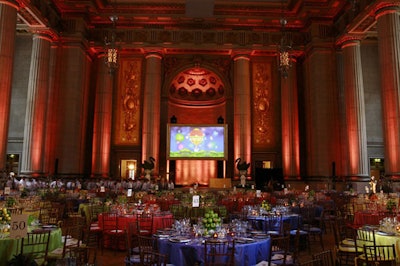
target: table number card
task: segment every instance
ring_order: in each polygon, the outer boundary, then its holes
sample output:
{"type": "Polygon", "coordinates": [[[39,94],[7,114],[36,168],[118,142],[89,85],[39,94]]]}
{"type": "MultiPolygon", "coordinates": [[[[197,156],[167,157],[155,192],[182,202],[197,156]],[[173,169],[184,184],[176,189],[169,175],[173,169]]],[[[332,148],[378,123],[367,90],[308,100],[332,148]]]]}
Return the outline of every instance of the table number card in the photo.
{"type": "Polygon", "coordinates": [[[28,224],[27,225],[28,218],[28,214],[15,214],[11,216],[10,233],[10,238],[19,239],[19,238],[23,238],[27,236],[27,232],[28,224]]]}
{"type": "Polygon", "coordinates": [[[127,197],[131,197],[132,195],[132,189],[128,189],[127,193],[127,197]]]}
{"type": "Polygon", "coordinates": [[[105,192],[105,187],[103,186],[100,187],[100,192],[105,192]]]}
{"type": "Polygon", "coordinates": [[[10,188],[11,187],[4,187],[4,195],[9,195],[11,191],[10,188]]]}
{"type": "Polygon", "coordinates": [[[198,195],[193,195],[192,203],[192,207],[199,207],[200,201],[200,196],[198,195]]]}

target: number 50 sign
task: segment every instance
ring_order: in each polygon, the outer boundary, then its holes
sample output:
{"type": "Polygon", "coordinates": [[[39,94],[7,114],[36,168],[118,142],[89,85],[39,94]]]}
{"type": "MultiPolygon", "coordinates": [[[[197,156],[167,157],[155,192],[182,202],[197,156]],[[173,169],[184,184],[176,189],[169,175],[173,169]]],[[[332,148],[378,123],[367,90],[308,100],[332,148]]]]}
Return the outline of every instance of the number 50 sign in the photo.
{"type": "Polygon", "coordinates": [[[23,238],[27,236],[27,231],[28,227],[27,225],[28,215],[26,214],[13,214],[11,218],[10,231],[10,238],[23,238]]]}

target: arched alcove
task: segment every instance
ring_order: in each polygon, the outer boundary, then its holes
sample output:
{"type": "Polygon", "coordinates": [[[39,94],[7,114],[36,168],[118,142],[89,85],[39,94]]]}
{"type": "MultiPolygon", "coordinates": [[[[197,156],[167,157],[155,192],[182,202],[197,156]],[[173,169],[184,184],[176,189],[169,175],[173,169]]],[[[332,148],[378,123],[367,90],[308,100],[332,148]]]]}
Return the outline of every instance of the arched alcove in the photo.
{"type": "MultiPolygon", "coordinates": [[[[184,69],[174,76],[171,81],[168,88],[168,117],[176,116],[178,124],[217,124],[218,117],[226,117],[226,86],[218,74],[209,68],[196,66],[184,69]]],[[[174,163],[174,177],[176,185],[190,185],[196,182],[202,185],[208,185],[210,178],[216,178],[218,175],[218,167],[222,166],[215,160],[176,160],[174,163]]]]}

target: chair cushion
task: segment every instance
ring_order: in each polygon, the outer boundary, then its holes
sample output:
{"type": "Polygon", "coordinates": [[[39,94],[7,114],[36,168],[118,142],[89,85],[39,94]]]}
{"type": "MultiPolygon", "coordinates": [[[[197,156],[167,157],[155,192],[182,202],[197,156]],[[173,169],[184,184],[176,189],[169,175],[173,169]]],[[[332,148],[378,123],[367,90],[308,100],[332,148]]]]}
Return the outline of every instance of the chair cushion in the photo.
{"type": "Polygon", "coordinates": [[[351,246],[339,245],[338,249],[340,250],[338,251],[347,252],[355,253],[356,250],[354,246],[351,246]]]}
{"type": "Polygon", "coordinates": [[[134,254],[136,255],[132,255],[128,257],[125,257],[125,263],[128,264],[132,263],[136,264],[137,262],[139,265],[140,261],[140,255],[138,254],[134,254]]]}

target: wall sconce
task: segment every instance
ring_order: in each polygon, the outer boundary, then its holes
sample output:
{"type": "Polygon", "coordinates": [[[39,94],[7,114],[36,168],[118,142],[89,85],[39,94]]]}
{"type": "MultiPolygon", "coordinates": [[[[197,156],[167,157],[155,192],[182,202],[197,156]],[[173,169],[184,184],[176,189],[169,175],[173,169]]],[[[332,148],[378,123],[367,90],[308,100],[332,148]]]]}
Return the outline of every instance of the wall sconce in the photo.
{"type": "Polygon", "coordinates": [[[224,118],[221,116],[219,116],[217,120],[217,123],[220,124],[224,124],[224,118]]]}

